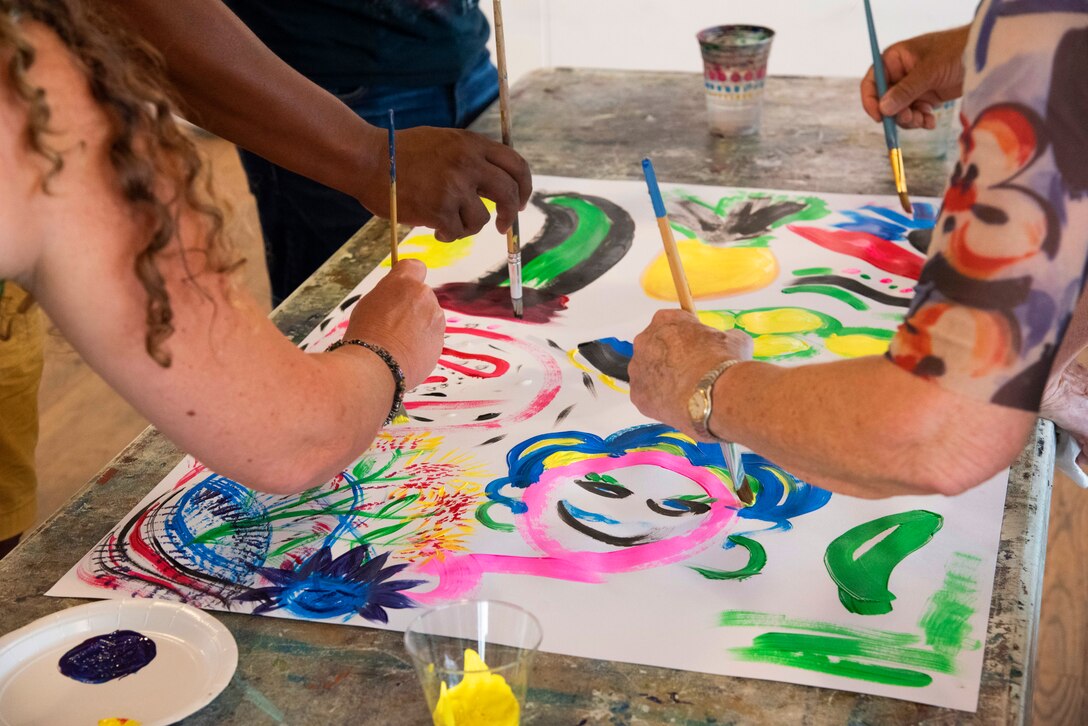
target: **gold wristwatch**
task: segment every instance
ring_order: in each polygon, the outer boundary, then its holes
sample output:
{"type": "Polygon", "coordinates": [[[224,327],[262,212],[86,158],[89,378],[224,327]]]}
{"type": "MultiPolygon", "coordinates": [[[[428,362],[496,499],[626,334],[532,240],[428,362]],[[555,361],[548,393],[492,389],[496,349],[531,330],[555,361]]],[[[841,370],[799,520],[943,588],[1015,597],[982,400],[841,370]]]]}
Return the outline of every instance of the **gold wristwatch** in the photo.
{"type": "Polygon", "coordinates": [[[714,385],[718,379],[727,369],[741,361],[741,359],[731,359],[723,362],[712,369],[700,378],[687,404],[687,408],[693,428],[698,436],[718,440],[722,440],[710,430],[709,425],[713,409],[712,393],[714,385]]]}

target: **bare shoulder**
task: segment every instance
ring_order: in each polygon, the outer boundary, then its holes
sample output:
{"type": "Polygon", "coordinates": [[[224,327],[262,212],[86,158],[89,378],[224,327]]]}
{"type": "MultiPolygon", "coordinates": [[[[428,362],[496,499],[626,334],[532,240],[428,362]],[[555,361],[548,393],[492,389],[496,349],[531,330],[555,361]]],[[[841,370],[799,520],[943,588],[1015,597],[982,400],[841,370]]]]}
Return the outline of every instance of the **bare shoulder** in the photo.
{"type": "MultiPolygon", "coordinates": [[[[101,180],[103,154],[109,130],[108,118],[91,93],[86,76],[78,61],[51,30],[38,22],[22,22],[15,26],[18,38],[33,50],[33,62],[15,75],[0,72],[0,167],[5,171],[0,177],[0,277],[19,279],[32,288],[34,272],[51,230],[63,224],[77,211],[68,204],[72,198],[81,195],[95,197],[95,187],[88,188],[89,176],[101,180]],[[61,172],[50,175],[59,165],[61,172]]],[[[18,50],[9,43],[0,47],[0,64],[6,70],[18,50]]]]}

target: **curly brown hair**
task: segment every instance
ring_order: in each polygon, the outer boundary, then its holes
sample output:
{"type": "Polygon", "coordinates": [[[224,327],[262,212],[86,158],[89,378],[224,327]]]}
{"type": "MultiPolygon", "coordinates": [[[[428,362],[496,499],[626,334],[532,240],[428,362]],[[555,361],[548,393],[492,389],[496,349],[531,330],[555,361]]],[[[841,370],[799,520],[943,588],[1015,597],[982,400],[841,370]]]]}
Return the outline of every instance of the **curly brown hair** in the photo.
{"type": "MultiPolygon", "coordinates": [[[[10,55],[6,71],[12,87],[27,106],[26,141],[31,149],[46,159],[49,166],[41,182],[48,193],[50,180],[63,171],[64,156],[48,144],[50,109],[46,92],[28,81],[27,73],[35,59],[35,50],[20,29],[21,19],[37,20],[51,29],[70,51],[85,74],[92,97],[101,105],[109,120],[108,148],[119,191],[135,212],[146,233],[146,246],[135,251],[135,273],[147,293],[145,348],[160,366],[169,367],[170,357],[163,344],[173,332],[171,302],[156,258],[178,234],[180,214],[187,209],[204,216],[206,233],[202,251],[206,259],[202,270],[224,274],[242,263],[232,255],[224,239],[222,214],[212,201],[209,175],[201,175],[202,164],[191,138],[177,125],[173,113],[176,106],[169,91],[162,58],[149,44],[122,29],[123,24],[76,0],[0,0],[0,53],[10,55]]],[[[182,245],[181,259],[186,266],[185,249],[182,245]]]]}

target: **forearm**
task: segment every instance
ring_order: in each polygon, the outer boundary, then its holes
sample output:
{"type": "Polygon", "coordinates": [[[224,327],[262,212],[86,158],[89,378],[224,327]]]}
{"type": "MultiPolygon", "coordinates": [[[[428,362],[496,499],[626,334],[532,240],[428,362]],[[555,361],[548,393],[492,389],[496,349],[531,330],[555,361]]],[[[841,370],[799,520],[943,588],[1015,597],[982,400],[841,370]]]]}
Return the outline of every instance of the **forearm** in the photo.
{"type": "Polygon", "coordinates": [[[376,165],[383,159],[384,132],[362,121],[348,107],[281,61],[219,0],[104,0],[165,56],[169,77],[179,92],[188,117],[197,124],[285,168],[358,198],[362,195],[359,187],[367,179],[381,177],[376,165]]]}
{"type": "Polygon", "coordinates": [[[882,358],[872,357],[848,361],[788,368],[753,361],[735,366],[715,385],[712,432],[740,443],[765,456],[801,478],[834,491],[865,497],[934,493],[956,494],[985,480],[1009,464],[1021,450],[1035,417],[1031,414],[962,397],[905,372],[882,358]]]}

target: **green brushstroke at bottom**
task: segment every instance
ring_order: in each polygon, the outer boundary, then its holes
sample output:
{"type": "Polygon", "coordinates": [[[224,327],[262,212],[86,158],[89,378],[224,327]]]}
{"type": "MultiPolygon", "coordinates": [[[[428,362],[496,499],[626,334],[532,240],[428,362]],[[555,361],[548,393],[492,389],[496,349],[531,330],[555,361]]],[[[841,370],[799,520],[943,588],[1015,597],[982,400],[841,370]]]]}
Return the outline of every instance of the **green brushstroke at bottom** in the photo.
{"type": "Polygon", "coordinates": [[[920,633],[906,633],[845,626],[841,624],[748,611],[723,611],[719,617],[719,625],[726,627],[767,627],[796,632],[768,632],[755,636],[751,645],[729,649],[738,660],[785,666],[887,685],[915,688],[928,686],[934,681],[930,673],[953,674],[957,673],[957,658],[962,650],[978,650],[982,644],[971,636],[970,618],[973,614],[977,590],[974,572],[982,560],[972,555],[955,553],[948,564],[943,584],[929,600],[919,622],[920,633]]]}

